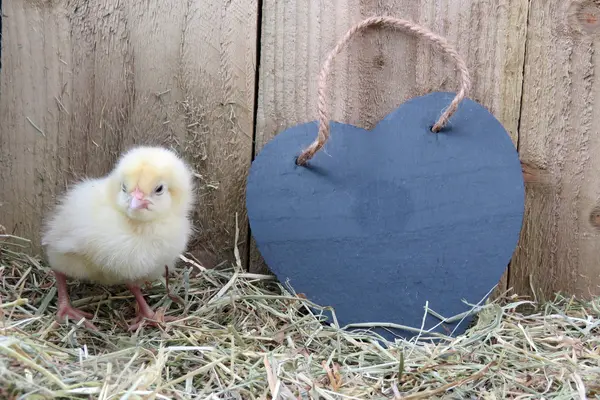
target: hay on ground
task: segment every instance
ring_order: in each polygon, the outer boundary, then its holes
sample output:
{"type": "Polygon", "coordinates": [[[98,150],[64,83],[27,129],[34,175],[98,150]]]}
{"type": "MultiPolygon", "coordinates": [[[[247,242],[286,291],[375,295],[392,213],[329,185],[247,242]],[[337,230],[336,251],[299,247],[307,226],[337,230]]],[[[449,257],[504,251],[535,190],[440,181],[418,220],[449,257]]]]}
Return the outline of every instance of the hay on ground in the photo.
{"type": "Polygon", "coordinates": [[[187,258],[170,282],[171,290],[184,300],[184,306],[170,300],[161,281],[146,290],[150,305],[168,307],[168,315],[183,315],[184,319],[158,328],[144,326],[134,333],[127,333],[123,325],[134,314],[132,294],[122,288],[108,288],[71,283],[70,290],[75,306],[97,314],[94,322],[101,330],[97,333],[89,331],[75,320],[61,326],[55,322],[56,298],[53,275],[41,261],[22,252],[25,240],[4,235],[0,246],[0,398],[189,399],[541,399],[600,399],[600,299],[585,301],[559,296],[552,302],[543,305],[513,297],[482,306],[476,325],[461,337],[400,341],[385,348],[377,341],[382,339],[366,331],[350,333],[322,322],[319,313],[307,309],[308,302],[268,276],[245,273],[238,264],[223,270],[206,270],[194,278],[194,261],[187,258]]]}

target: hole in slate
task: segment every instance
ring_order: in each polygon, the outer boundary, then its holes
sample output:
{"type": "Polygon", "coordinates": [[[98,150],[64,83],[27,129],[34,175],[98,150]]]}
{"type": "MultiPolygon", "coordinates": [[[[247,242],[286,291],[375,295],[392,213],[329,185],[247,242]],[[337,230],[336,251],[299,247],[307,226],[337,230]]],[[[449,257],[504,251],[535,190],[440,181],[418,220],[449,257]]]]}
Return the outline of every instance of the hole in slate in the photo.
{"type": "Polygon", "coordinates": [[[308,159],[304,165],[300,164],[299,163],[299,157],[300,157],[299,155],[294,157],[294,163],[295,167],[305,168],[307,169],[311,169],[310,159],[309,161],[308,159]]]}
{"type": "Polygon", "coordinates": [[[434,124],[433,126],[433,124],[429,126],[429,130],[431,133],[438,134],[444,132],[446,129],[446,127],[442,127],[438,132],[433,131],[434,124]]]}
{"type": "Polygon", "coordinates": [[[434,132],[433,129],[434,125],[432,124],[433,125],[429,125],[429,131],[432,133],[436,134],[445,133],[449,131],[450,131],[450,126],[448,125],[442,127],[438,132],[434,132]]]}

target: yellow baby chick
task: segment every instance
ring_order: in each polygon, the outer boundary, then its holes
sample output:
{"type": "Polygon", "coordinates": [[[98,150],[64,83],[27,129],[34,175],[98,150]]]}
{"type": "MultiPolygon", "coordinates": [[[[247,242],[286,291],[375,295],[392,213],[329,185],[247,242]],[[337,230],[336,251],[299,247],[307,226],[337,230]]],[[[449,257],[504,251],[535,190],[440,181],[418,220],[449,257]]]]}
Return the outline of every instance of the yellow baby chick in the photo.
{"type": "MultiPolygon", "coordinates": [[[[134,331],[145,318],[153,319],[157,316],[144,299],[140,287],[143,282],[158,278],[166,267],[172,267],[179,256],[186,248],[192,229],[189,215],[194,202],[192,173],[186,164],[173,152],[164,148],[141,146],[133,149],[122,155],[113,171],[106,176],[96,179],[87,179],[77,184],[66,193],[46,223],[41,244],[46,248],[49,263],[55,275],[58,292],[57,320],[63,321],[66,316],[79,321],[82,317],[92,319],[92,315],[71,306],[66,284],[67,277],[107,285],[125,284],[134,295],[138,305],[137,318],[128,328],[134,331]]],[[[86,319],[85,324],[92,329],[98,329],[86,319]]],[[[163,321],[174,320],[168,316],[163,321]]]]}

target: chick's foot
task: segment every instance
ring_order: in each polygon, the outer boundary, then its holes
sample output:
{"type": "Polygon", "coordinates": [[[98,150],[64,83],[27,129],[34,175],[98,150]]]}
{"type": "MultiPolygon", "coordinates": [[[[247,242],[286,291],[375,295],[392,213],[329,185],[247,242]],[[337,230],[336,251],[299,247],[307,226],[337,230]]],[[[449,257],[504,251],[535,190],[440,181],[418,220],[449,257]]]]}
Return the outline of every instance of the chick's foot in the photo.
{"type": "Polygon", "coordinates": [[[85,312],[73,307],[70,303],[63,303],[58,305],[58,310],[56,316],[58,322],[64,323],[67,317],[68,317],[75,322],[77,322],[83,318],[85,318],[84,325],[89,328],[93,330],[98,330],[96,326],[92,324],[89,320],[93,319],[93,314],[85,312]]]}
{"type": "Polygon", "coordinates": [[[170,316],[165,316],[163,310],[152,311],[149,313],[138,311],[137,317],[135,318],[133,323],[128,326],[128,331],[133,331],[138,329],[144,323],[151,326],[157,326],[160,324],[167,322],[176,321],[177,318],[170,316]]]}
{"type": "Polygon", "coordinates": [[[177,318],[169,316],[165,316],[163,310],[156,311],[152,310],[145,300],[142,294],[139,286],[130,284],[128,287],[130,291],[134,294],[138,307],[137,316],[132,324],[129,325],[128,330],[131,331],[137,330],[141,324],[146,323],[152,326],[156,326],[160,323],[175,321],[177,318]]]}
{"type": "Polygon", "coordinates": [[[58,293],[58,307],[56,316],[56,320],[61,323],[65,322],[65,317],[68,317],[76,322],[85,317],[84,325],[90,329],[95,330],[99,329],[89,321],[93,318],[93,314],[85,312],[73,307],[70,302],[66,282],[66,276],[62,273],[54,271],[58,293]]]}

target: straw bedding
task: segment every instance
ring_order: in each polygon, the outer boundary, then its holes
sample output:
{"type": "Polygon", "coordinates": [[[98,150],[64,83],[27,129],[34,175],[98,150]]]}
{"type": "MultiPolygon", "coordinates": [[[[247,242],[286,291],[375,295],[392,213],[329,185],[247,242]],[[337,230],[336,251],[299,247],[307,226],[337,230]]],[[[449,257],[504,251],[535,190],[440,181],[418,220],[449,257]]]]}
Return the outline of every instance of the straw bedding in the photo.
{"type": "Polygon", "coordinates": [[[317,307],[271,277],[245,273],[238,263],[218,270],[201,270],[187,255],[170,281],[171,291],[183,299],[183,305],[170,299],[161,281],[146,290],[150,305],[167,307],[166,314],[182,316],[182,320],[158,328],[145,326],[132,333],[125,332],[124,322],[133,317],[133,298],[125,288],[108,288],[72,283],[70,289],[74,304],[97,315],[95,321],[100,333],[90,332],[75,320],[61,326],[54,321],[56,298],[53,275],[41,261],[25,254],[20,246],[27,246],[27,240],[3,235],[0,245],[0,399],[87,398],[104,399],[499,399],[600,399],[600,299],[586,301],[558,296],[551,302],[540,304],[513,296],[480,306],[477,322],[466,334],[456,338],[436,337],[423,333],[418,340],[397,342],[384,347],[377,341],[382,339],[365,330],[350,332],[322,322],[317,307]]]}

